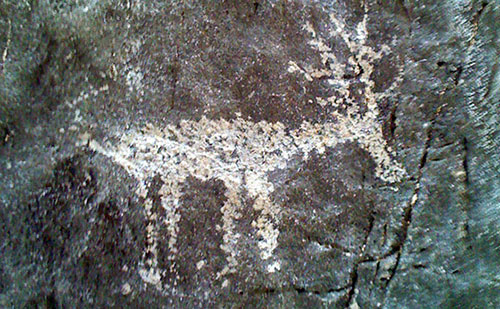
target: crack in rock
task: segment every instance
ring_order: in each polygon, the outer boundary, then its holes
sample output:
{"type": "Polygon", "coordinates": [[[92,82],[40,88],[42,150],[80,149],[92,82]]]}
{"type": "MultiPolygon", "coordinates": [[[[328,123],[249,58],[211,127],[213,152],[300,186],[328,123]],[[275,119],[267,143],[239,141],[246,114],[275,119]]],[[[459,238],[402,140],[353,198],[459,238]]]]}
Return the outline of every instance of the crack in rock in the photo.
{"type": "MultiPolygon", "coordinates": [[[[416,180],[416,184],[409,202],[407,204],[403,211],[403,218],[401,224],[401,235],[397,241],[397,242],[391,245],[391,250],[384,257],[388,257],[396,254],[396,260],[393,268],[391,271],[384,288],[387,294],[389,285],[390,285],[398,269],[405,244],[408,237],[409,227],[411,226],[413,213],[415,207],[418,201],[424,169],[428,161],[428,154],[430,149],[433,136],[433,128],[437,119],[442,113],[447,104],[445,104],[437,107],[436,111],[432,116],[426,128],[426,138],[423,151],[421,156],[416,180]]],[[[450,90],[448,86],[439,93],[439,101],[441,101],[442,97],[450,90]]]]}

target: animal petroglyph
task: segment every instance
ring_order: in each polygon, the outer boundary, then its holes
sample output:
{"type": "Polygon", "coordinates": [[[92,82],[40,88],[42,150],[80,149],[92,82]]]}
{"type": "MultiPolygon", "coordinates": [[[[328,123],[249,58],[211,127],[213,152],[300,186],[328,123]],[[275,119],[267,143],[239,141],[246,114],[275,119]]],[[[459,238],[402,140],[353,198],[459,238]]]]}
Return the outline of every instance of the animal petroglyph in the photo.
{"type": "MultiPolygon", "coordinates": [[[[163,183],[159,193],[166,216],[161,219],[168,228],[168,243],[171,260],[177,252],[177,243],[181,187],[187,177],[195,177],[203,181],[213,179],[223,180],[226,188],[226,201],[221,210],[223,217],[223,243],[220,248],[226,253],[227,266],[218,274],[219,278],[236,271],[239,253],[236,245],[241,237],[237,227],[245,203],[241,202],[245,191],[252,199],[254,211],[259,215],[252,223],[257,232],[259,254],[268,272],[280,271],[280,261],[272,255],[278,244],[279,231],[276,226],[280,219],[280,208],[271,198],[276,185],[268,180],[269,173],[279,169],[285,169],[293,157],[302,156],[305,160],[314,151],[322,153],[329,147],[348,142],[356,142],[372,156],[376,164],[376,175],[388,183],[400,180],[405,172],[401,165],[391,158],[391,148],[386,144],[378,118],[379,114],[377,101],[390,94],[397,87],[398,79],[383,93],[374,93],[374,82],[369,78],[375,68],[373,62],[391,52],[389,46],[384,46],[378,51],[367,45],[367,12],[365,8],[365,17],[350,34],[345,25],[331,13],[330,18],[332,29],[331,36],[342,39],[351,53],[346,64],[339,63],[334,52],[308,23],[304,27],[311,37],[309,45],[321,55],[323,68],[302,67],[293,61],[289,62],[288,74],[303,74],[308,81],[326,77],[330,85],[338,90],[338,95],[317,99],[319,105],[346,106],[345,113],[334,111],[330,120],[315,124],[304,121],[298,129],[288,129],[281,123],[255,122],[239,117],[232,120],[203,118],[198,121],[184,120],[178,125],[167,125],[161,128],[149,125],[141,129],[131,129],[122,133],[120,142],[113,145],[90,141],[90,147],[96,151],[111,158],[137,179],[140,185],[137,194],[145,198],[145,211],[151,222],[159,219],[152,209],[152,202],[147,196],[148,183],[155,175],[159,175],[163,183]],[[359,103],[350,94],[349,87],[352,81],[342,78],[348,66],[352,66],[357,74],[357,82],[364,84],[362,102],[367,107],[364,113],[359,113],[359,103]]],[[[176,271],[160,269],[158,265],[158,229],[151,223],[147,227],[148,239],[147,250],[148,256],[140,273],[143,280],[158,287],[162,286],[161,273],[176,271]]]]}

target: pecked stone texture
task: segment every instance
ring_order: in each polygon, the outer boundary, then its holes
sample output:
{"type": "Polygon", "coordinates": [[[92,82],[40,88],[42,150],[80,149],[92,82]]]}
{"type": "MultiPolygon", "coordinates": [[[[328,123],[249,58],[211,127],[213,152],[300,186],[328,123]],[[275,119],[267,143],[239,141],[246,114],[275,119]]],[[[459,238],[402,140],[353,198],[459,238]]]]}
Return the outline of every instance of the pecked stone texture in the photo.
{"type": "Polygon", "coordinates": [[[336,308],[499,307],[500,145],[498,124],[500,77],[498,68],[500,7],[497,1],[374,1],[299,1],[295,0],[243,1],[7,1],[0,3],[0,220],[0,303],[2,307],[105,307],[336,308]]]}

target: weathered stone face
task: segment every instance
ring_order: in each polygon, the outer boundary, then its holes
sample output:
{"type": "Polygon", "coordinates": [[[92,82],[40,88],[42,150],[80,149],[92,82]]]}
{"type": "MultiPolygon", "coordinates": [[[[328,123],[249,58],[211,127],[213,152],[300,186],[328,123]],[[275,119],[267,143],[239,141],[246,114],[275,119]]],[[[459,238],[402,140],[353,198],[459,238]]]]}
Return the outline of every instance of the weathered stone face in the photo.
{"type": "Polygon", "coordinates": [[[0,305],[9,306],[229,307],[379,307],[454,306],[460,301],[484,307],[499,306],[496,277],[499,210],[498,95],[499,5],[493,1],[147,1],[8,1],[0,4],[0,218],[5,223],[1,230],[0,305]]]}
{"type": "Polygon", "coordinates": [[[354,144],[349,145],[340,145],[327,151],[322,155],[314,154],[306,162],[291,170],[284,185],[278,194],[282,209],[279,245],[277,254],[283,256],[284,264],[283,268],[294,270],[287,273],[291,276],[286,280],[308,291],[324,294],[332,290],[341,290],[350,284],[349,273],[342,270],[352,267],[353,257],[364,251],[365,242],[373,226],[375,217],[382,217],[379,213],[370,189],[374,179],[374,166],[368,154],[364,153],[354,144]],[[344,276],[331,276],[335,272],[344,276]],[[324,264],[319,261],[329,261],[324,264]]]}

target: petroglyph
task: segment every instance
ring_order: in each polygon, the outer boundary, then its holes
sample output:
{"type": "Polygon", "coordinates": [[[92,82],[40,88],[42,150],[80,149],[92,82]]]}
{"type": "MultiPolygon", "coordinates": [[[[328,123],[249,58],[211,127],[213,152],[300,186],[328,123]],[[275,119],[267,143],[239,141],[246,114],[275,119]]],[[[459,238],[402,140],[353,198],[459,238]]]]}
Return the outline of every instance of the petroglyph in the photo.
{"type": "MultiPolygon", "coordinates": [[[[277,184],[271,183],[268,178],[269,173],[279,169],[285,169],[293,157],[302,156],[305,160],[314,151],[321,154],[329,147],[348,142],[356,142],[370,153],[376,163],[376,175],[388,183],[399,181],[405,172],[401,165],[391,158],[391,148],[386,144],[378,118],[379,114],[377,100],[390,95],[396,88],[400,80],[396,80],[384,93],[374,93],[374,82],[369,79],[374,69],[373,62],[391,52],[386,44],[377,51],[367,44],[367,7],[365,15],[353,33],[349,33],[344,23],[331,14],[332,36],[339,38],[347,45],[350,53],[347,63],[339,62],[334,52],[308,22],[304,27],[311,37],[309,45],[320,54],[324,67],[316,69],[289,61],[288,74],[303,74],[308,81],[326,77],[330,85],[337,90],[338,95],[324,98],[317,98],[317,102],[324,107],[331,104],[334,108],[331,119],[323,123],[303,122],[299,129],[287,129],[282,123],[254,122],[238,117],[232,120],[214,120],[203,117],[200,121],[184,120],[178,125],[167,125],[163,127],[147,126],[141,129],[130,129],[120,133],[120,142],[116,144],[100,144],[94,140],[89,143],[92,149],[111,158],[137,179],[140,184],[137,194],[145,198],[145,211],[150,222],[157,221],[156,214],[151,211],[151,200],[146,199],[148,183],[154,175],[160,175],[163,185],[159,193],[166,216],[162,220],[168,228],[168,235],[159,235],[154,223],[147,226],[147,257],[140,274],[145,282],[162,287],[161,273],[176,271],[174,266],[170,269],[158,269],[158,237],[168,237],[169,259],[173,259],[177,253],[178,223],[180,219],[177,209],[180,205],[182,183],[189,177],[195,177],[203,181],[214,179],[222,180],[226,188],[226,201],[221,210],[223,216],[222,229],[224,234],[221,248],[226,254],[227,265],[218,275],[218,279],[237,270],[238,262],[238,243],[241,238],[237,226],[245,203],[241,203],[246,192],[253,201],[253,209],[259,215],[252,225],[257,231],[258,249],[265,268],[268,272],[281,271],[280,259],[272,255],[278,244],[279,231],[276,226],[280,219],[280,208],[271,198],[277,184]],[[348,65],[353,68],[357,81],[363,83],[361,102],[368,108],[361,114],[359,100],[350,95],[349,88],[353,80],[344,78],[348,65]],[[345,113],[337,112],[334,107],[346,106],[345,113]]],[[[205,263],[194,261],[200,269],[205,263]]]]}

